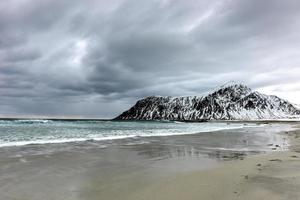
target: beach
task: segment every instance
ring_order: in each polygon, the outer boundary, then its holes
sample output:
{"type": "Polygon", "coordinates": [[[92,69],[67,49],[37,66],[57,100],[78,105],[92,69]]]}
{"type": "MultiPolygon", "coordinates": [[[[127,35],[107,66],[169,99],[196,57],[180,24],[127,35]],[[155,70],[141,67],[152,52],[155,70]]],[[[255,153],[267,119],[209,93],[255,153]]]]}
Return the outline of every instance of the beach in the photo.
{"type": "MultiPolygon", "coordinates": [[[[250,156],[242,160],[236,161],[231,161],[219,167],[212,169],[189,173],[177,176],[169,180],[161,182],[136,193],[127,199],[164,199],[168,200],[183,199],[189,199],[193,200],[200,199],[240,199],[247,200],[253,199],[294,200],[300,199],[300,148],[300,129],[284,133],[288,136],[291,143],[289,150],[282,152],[275,152],[265,155],[250,156]]],[[[300,128],[299,124],[296,128],[300,128]]]]}
{"type": "Polygon", "coordinates": [[[36,200],[41,199],[50,200],[90,200],[103,199],[108,200],[129,199],[133,200],[152,199],[288,199],[299,199],[298,189],[300,185],[299,176],[300,159],[299,150],[300,142],[298,138],[300,134],[298,130],[299,122],[284,122],[260,123],[256,122],[252,125],[239,128],[183,135],[140,137],[98,141],[91,140],[66,143],[44,144],[34,144],[19,146],[4,147],[0,148],[0,199],[13,200],[36,200]]]}

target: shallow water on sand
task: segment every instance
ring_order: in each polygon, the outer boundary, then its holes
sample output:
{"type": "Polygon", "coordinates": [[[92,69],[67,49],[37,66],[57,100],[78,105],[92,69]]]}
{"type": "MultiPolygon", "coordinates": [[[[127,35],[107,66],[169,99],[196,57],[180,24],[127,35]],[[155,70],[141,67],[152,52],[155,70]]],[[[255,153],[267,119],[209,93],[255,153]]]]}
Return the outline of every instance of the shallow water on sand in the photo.
{"type": "Polygon", "coordinates": [[[155,136],[147,137],[135,137],[118,140],[107,140],[99,141],[91,140],[80,142],[49,144],[41,144],[21,146],[5,147],[0,148],[0,199],[40,200],[61,199],[67,200],[86,199],[120,199],[160,179],[166,179],[180,173],[199,170],[214,167],[227,160],[242,159],[245,155],[262,153],[275,150],[284,150],[288,144],[283,135],[276,133],[291,129],[291,125],[285,124],[258,125],[251,124],[251,126],[238,129],[224,130],[209,132],[204,132],[197,134],[168,136],[162,137],[155,136]]]}

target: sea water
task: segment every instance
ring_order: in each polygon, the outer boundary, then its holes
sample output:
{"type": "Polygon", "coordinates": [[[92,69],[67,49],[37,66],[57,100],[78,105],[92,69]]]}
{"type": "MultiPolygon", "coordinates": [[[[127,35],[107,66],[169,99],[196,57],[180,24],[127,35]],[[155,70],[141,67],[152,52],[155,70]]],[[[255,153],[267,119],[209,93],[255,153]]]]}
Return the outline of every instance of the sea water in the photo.
{"type": "Polygon", "coordinates": [[[200,123],[190,123],[151,121],[120,121],[98,120],[58,120],[17,119],[13,120],[0,120],[0,147],[17,146],[32,144],[65,143],[68,142],[76,142],[94,140],[108,140],[143,137],[156,136],[165,136],[189,134],[218,131],[222,130],[239,129],[248,127],[261,126],[261,125],[238,123],[222,123],[218,122],[200,123]]]}

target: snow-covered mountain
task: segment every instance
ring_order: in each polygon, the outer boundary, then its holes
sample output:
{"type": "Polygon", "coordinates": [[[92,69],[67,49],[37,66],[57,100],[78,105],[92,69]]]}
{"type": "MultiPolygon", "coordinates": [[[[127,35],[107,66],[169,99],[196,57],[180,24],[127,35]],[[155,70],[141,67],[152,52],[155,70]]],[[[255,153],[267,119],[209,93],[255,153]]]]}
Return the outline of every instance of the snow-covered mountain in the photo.
{"type": "Polygon", "coordinates": [[[272,119],[295,118],[300,117],[300,110],[287,101],[273,95],[266,95],[252,90],[247,86],[240,84],[233,84],[229,85],[225,85],[214,91],[202,96],[170,97],[171,96],[164,97],[152,96],[139,100],[133,107],[119,115],[116,119],[121,120],[204,120],[218,119],[227,120],[241,120],[264,119],[272,119]]]}

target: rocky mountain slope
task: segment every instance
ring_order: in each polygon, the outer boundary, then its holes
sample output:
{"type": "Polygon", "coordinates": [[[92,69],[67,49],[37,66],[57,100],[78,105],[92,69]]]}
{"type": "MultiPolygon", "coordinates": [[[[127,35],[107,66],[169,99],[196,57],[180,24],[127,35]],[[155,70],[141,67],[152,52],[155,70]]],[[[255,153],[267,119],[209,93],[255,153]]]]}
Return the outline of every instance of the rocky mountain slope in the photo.
{"type": "Polygon", "coordinates": [[[218,119],[227,120],[241,120],[264,119],[272,119],[295,118],[300,117],[300,110],[287,101],[273,95],[266,95],[252,90],[247,86],[240,84],[233,84],[231,85],[226,85],[214,91],[202,96],[170,97],[171,96],[164,97],[152,96],[139,100],[134,106],[117,117],[116,120],[204,120],[218,119]]]}

